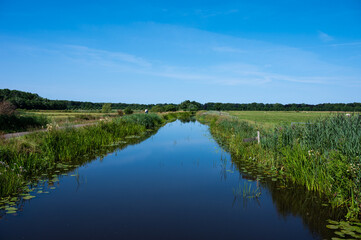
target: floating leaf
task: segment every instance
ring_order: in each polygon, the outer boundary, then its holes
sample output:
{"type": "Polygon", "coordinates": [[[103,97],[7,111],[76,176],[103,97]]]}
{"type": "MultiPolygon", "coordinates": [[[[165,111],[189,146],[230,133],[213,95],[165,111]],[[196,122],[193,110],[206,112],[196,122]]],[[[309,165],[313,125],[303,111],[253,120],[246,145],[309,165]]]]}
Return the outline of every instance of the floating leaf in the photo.
{"type": "Polygon", "coordinates": [[[353,236],[356,234],[352,231],[343,229],[344,230],[341,230],[342,233],[347,234],[353,236]]]}
{"type": "Polygon", "coordinates": [[[15,211],[18,209],[14,207],[8,207],[4,209],[7,211],[15,211]]]}
{"type": "Polygon", "coordinates": [[[327,228],[332,229],[337,229],[340,227],[337,225],[326,225],[327,228]]]}
{"type": "Polygon", "coordinates": [[[273,178],[270,180],[274,181],[277,181],[277,178],[273,178]]]}
{"type": "Polygon", "coordinates": [[[342,237],[345,237],[345,234],[341,232],[337,231],[334,233],[342,237]]]}
{"type": "Polygon", "coordinates": [[[17,212],[15,211],[8,211],[5,213],[9,214],[13,214],[17,212]]]}
{"type": "Polygon", "coordinates": [[[28,195],[28,196],[23,197],[23,199],[28,200],[36,197],[32,195],[28,195]]]}

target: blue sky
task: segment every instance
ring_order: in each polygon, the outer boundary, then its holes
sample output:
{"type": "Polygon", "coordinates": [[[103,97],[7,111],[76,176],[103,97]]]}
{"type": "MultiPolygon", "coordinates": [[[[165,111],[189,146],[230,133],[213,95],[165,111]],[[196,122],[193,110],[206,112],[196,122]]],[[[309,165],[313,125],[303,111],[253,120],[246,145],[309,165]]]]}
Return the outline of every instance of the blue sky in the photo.
{"type": "Polygon", "coordinates": [[[0,87],[37,93],[45,98],[102,102],[153,103],[178,103],[187,99],[202,102],[227,102],[248,103],[252,102],[275,103],[308,103],[313,104],[329,102],[361,102],[361,0],[327,1],[260,1],[98,1],[16,1],[0,0],[0,87]]]}

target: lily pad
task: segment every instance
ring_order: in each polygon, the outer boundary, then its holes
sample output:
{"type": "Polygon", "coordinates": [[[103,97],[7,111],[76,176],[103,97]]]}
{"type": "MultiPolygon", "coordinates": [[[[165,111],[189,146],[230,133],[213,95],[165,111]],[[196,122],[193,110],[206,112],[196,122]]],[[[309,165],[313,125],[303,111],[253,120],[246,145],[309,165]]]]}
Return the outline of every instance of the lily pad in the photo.
{"type": "Polygon", "coordinates": [[[9,207],[4,209],[7,211],[15,211],[18,209],[14,207],[9,207]]]}
{"type": "Polygon", "coordinates": [[[326,225],[327,228],[332,229],[337,229],[340,227],[337,225],[326,225]]]}
{"type": "Polygon", "coordinates": [[[337,231],[336,230],[335,234],[341,237],[345,237],[345,234],[341,232],[337,231]]]}
{"type": "Polygon", "coordinates": [[[23,199],[28,200],[36,197],[32,195],[28,195],[28,196],[23,197],[23,199]]]}

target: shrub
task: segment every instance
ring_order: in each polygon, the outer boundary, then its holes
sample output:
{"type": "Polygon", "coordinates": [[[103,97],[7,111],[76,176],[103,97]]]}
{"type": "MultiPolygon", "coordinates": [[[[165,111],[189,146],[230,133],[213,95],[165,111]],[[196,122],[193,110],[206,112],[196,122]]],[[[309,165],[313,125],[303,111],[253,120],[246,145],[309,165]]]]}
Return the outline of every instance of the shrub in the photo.
{"type": "Polygon", "coordinates": [[[165,110],[163,106],[159,105],[156,105],[151,108],[151,112],[164,112],[165,110]]]}
{"type": "Polygon", "coordinates": [[[8,115],[0,115],[0,131],[8,132],[25,131],[31,128],[38,128],[44,126],[49,122],[47,118],[44,116],[28,116],[8,115]]]}
{"type": "Polygon", "coordinates": [[[124,109],[124,113],[128,115],[133,113],[133,110],[129,107],[128,107],[124,109]]]}
{"type": "Polygon", "coordinates": [[[4,101],[0,102],[0,115],[11,115],[15,114],[16,107],[11,103],[7,101],[4,101]]]}
{"type": "Polygon", "coordinates": [[[122,110],[118,109],[117,112],[119,116],[123,116],[124,114],[124,112],[122,110]]]}

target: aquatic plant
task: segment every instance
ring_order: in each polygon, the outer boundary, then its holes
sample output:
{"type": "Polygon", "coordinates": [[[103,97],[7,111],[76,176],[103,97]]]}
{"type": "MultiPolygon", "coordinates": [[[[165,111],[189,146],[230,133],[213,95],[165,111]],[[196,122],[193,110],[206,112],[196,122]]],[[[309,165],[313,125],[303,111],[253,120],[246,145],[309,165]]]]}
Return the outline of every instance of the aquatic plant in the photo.
{"type": "Polygon", "coordinates": [[[279,126],[272,131],[262,129],[233,117],[214,114],[201,113],[196,116],[199,121],[209,124],[211,133],[216,140],[233,154],[244,161],[252,161],[270,169],[274,169],[278,174],[282,174],[294,182],[305,186],[309,190],[313,190],[327,196],[332,206],[342,206],[348,209],[347,218],[358,217],[361,207],[361,189],[360,185],[361,177],[361,117],[355,114],[350,116],[338,115],[321,118],[315,121],[304,124],[290,126],[286,125],[279,126]],[[261,144],[245,143],[241,140],[254,136],[257,130],[261,130],[261,144]]]}
{"type": "Polygon", "coordinates": [[[254,188],[251,183],[244,182],[243,188],[240,184],[236,190],[234,187],[233,192],[233,194],[238,197],[247,198],[256,198],[260,197],[261,193],[260,188],[258,187],[254,188]]]}
{"type": "MultiPolygon", "coordinates": [[[[12,194],[17,193],[22,191],[22,186],[34,177],[45,173],[52,169],[59,164],[81,164],[97,156],[101,156],[117,147],[125,145],[129,143],[136,142],[150,134],[150,130],[155,130],[167,122],[177,118],[178,112],[170,118],[155,114],[136,114],[110,119],[108,117],[94,125],[87,126],[80,128],[73,128],[59,129],[53,125],[49,125],[47,132],[37,132],[18,138],[6,140],[0,138],[0,198],[12,194]]],[[[179,116],[183,116],[186,113],[180,113],[179,116]]]]}

